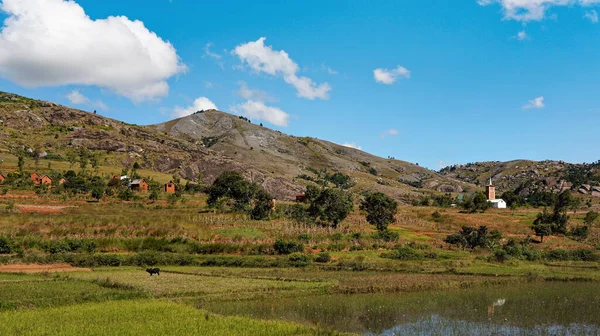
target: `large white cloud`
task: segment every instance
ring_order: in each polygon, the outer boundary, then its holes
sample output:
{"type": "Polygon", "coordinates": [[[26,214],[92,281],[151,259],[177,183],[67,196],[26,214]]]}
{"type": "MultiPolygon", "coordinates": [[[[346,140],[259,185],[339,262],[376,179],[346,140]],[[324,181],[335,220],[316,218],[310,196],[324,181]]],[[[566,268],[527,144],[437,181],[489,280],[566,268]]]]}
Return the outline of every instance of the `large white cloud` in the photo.
{"type": "Polygon", "coordinates": [[[199,97],[194,101],[192,105],[184,108],[177,106],[173,109],[171,116],[175,118],[179,118],[187,116],[199,111],[202,111],[214,109],[217,110],[217,106],[209,99],[205,97],[199,97]]]}
{"type": "Polygon", "coordinates": [[[501,5],[503,9],[505,19],[524,22],[533,21],[538,21],[542,20],[546,17],[546,13],[549,8],[555,6],[571,6],[575,5],[584,6],[590,6],[600,4],[600,0],[479,0],[477,1],[480,5],[484,6],[497,3],[501,5]]]}
{"type": "Polygon", "coordinates": [[[261,36],[257,41],[253,41],[239,45],[231,52],[235,55],[244,63],[257,72],[263,72],[275,76],[280,76],[289,84],[296,88],[298,96],[312,100],[317,98],[324,99],[328,99],[328,94],[331,89],[328,83],[323,83],[318,85],[311,79],[307,77],[298,77],[297,72],[300,70],[298,64],[293,61],[285,51],[276,51],[270,46],[265,46],[264,42],[266,38],[261,36]]]}
{"type": "Polygon", "coordinates": [[[105,19],[92,20],[76,2],[63,0],[3,0],[0,7],[8,16],[0,33],[0,76],[27,87],[56,86],[71,84],[94,85],[110,89],[135,101],[144,101],[166,96],[170,90],[166,80],[175,75],[186,71],[186,66],[182,64],[173,46],[146,28],[143,22],[130,20],[124,16],[111,16],[105,19]]]}
{"type": "Polygon", "coordinates": [[[378,68],[373,71],[376,82],[390,85],[396,82],[399,76],[405,78],[410,78],[410,71],[404,67],[399,65],[397,68],[391,70],[380,68],[378,68]]]}
{"type": "Polygon", "coordinates": [[[249,100],[244,103],[232,106],[231,109],[234,112],[242,115],[248,118],[253,119],[263,120],[275,125],[280,126],[287,126],[289,122],[289,114],[278,108],[265,105],[263,102],[257,101],[249,100]]]}

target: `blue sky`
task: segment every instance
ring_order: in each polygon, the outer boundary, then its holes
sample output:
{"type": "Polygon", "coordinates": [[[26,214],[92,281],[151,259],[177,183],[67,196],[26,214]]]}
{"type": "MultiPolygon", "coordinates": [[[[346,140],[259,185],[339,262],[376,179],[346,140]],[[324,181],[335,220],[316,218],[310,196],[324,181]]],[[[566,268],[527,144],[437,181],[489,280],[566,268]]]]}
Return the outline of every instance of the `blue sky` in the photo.
{"type": "Polygon", "coordinates": [[[0,90],[56,102],[136,124],[153,124],[195,111],[199,107],[216,106],[219,110],[246,115],[255,122],[297,136],[311,136],[343,144],[352,144],[374,154],[414,162],[436,170],[445,165],[489,160],[548,159],[583,162],[598,161],[600,102],[598,79],[600,72],[600,28],[597,11],[600,0],[434,0],[378,2],[368,1],[226,1],[156,0],[152,1],[80,0],[74,3],[63,0],[2,0],[4,28],[0,34],[0,90]]]}

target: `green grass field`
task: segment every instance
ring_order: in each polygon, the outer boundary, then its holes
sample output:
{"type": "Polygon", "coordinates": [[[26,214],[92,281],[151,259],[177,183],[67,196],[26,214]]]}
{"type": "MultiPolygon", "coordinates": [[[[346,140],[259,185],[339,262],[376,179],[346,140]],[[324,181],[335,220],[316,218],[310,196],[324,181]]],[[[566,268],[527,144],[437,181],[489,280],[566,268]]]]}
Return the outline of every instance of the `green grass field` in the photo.
{"type": "Polygon", "coordinates": [[[157,335],[291,335],[319,335],[318,330],[286,322],[262,321],[238,317],[224,317],[213,315],[207,312],[183,305],[161,301],[122,301],[119,302],[95,303],[33,311],[25,311],[7,312],[0,314],[0,334],[5,335],[157,335]]]}

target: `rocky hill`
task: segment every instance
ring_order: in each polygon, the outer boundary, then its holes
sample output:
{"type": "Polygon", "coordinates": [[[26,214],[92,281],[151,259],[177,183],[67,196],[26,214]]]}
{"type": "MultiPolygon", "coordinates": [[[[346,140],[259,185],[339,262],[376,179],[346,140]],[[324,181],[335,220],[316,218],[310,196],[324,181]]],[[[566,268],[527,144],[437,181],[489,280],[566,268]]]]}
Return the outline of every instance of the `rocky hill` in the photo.
{"type": "Polygon", "coordinates": [[[600,162],[585,164],[574,164],[561,161],[542,161],[517,160],[504,162],[495,161],[491,162],[481,162],[450,166],[441,170],[440,175],[481,186],[488,184],[491,178],[499,193],[509,190],[515,190],[523,196],[535,191],[546,191],[559,192],[565,190],[577,191],[582,194],[586,194],[600,197],[600,162]]]}
{"type": "Polygon", "coordinates": [[[355,190],[379,190],[405,201],[424,192],[458,192],[474,187],[469,183],[448,176],[444,177],[435,172],[404,161],[380,158],[359,150],[345,147],[320,139],[290,136],[252,123],[245,119],[219,111],[211,110],[156,125],[144,126],[134,125],[52,103],[0,92],[0,151],[8,152],[18,148],[24,148],[43,153],[44,159],[66,161],[69,152],[81,147],[102,153],[103,165],[114,166],[117,172],[121,167],[131,167],[136,161],[145,169],[172,174],[177,174],[186,179],[211,183],[217,175],[226,170],[240,171],[248,178],[262,185],[279,199],[291,199],[323,170],[339,171],[350,175],[356,184],[355,190]]]}

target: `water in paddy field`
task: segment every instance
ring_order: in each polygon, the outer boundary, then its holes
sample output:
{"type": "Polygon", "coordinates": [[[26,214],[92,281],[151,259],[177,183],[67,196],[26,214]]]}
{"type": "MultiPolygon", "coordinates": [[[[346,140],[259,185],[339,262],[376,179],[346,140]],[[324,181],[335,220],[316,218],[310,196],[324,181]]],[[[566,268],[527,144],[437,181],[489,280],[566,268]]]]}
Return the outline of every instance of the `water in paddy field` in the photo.
{"type": "Polygon", "coordinates": [[[385,294],[335,295],[239,302],[229,302],[209,305],[205,307],[216,313],[227,315],[241,315],[255,318],[284,320],[368,335],[568,335],[600,335],[600,286],[596,283],[541,283],[434,292],[385,294]]]}

